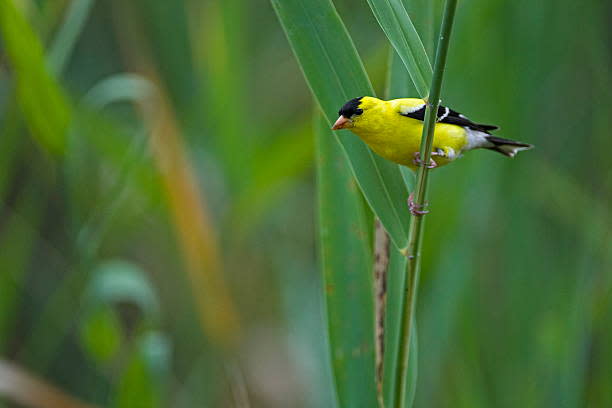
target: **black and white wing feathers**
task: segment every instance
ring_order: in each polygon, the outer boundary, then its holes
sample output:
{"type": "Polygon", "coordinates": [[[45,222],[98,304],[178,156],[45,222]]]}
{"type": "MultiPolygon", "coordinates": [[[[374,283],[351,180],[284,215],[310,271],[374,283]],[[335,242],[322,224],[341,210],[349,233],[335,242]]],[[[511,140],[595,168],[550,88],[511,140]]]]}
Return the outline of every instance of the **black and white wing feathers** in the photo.
{"type": "MultiPolygon", "coordinates": [[[[452,124],[487,133],[498,128],[497,126],[493,125],[479,124],[472,121],[464,115],[445,106],[439,106],[437,114],[437,122],[452,124]]],[[[426,106],[425,104],[400,111],[401,115],[422,121],[424,121],[426,106]]]]}

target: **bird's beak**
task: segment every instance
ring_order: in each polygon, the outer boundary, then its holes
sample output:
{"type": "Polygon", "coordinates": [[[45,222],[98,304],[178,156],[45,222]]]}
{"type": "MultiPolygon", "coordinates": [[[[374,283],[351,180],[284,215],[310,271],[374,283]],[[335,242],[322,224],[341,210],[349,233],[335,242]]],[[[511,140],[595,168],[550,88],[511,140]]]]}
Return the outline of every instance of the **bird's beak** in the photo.
{"type": "Polygon", "coordinates": [[[334,124],[331,129],[333,130],[337,130],[346,128],[348,123],[351,121],[343,116],[340,116],[334,124]]]}

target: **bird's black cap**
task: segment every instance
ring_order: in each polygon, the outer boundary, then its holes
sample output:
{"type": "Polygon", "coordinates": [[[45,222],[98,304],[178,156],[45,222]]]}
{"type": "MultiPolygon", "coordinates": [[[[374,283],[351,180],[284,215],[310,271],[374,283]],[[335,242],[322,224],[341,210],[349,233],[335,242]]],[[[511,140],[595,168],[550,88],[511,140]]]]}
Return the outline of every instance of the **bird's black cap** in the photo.
{"type": "Polygon", "coordinates": [[[340,109],[338,113],[342,116],[346,118],[350,118],[354,115],[359,115],[364,112],[359,107],[362,97],[358,97],[350,100],[344,104],[344,106],[340,109]]]}

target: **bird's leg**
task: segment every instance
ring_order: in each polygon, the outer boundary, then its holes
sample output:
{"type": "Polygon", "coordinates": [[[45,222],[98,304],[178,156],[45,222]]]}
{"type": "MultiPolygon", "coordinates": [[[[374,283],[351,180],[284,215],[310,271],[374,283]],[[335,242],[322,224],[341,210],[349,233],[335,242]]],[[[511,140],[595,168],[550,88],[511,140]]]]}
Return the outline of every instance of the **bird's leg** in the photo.
{"type": "MultiPolygon", "coordinates": [[[[415,152],[414,154],[413,163],[418,166],[423,166],[423,163],[420,157],[420,152],[415,152]]],[[[429,163],[426,167],[430,169],[437,167],[437,163],[432,159],[434,158],[430,158],[430,162],[429,163]]]]}
{"type": "Polygon", "coordinates": [[[411,192],[408,198],[408,207],[410,211],[410,213],[414,216],[421,216],[426,214],[429,213],[429,210],[426,210],[428,203],[426,202],[422,204],[418,204],[414,202],[414,194],[415,193],[411,192]]]}
{"type": "MultiPolygon", "coordinates": [[[[423,163],[420,157],[420,152],[415,152],[414,155],[413,163],[417,165],[422,167],[423,163]]],[[[444,156],[444,152],[440,149],[436,149],[436,150],[431,152],[431,156],[444,156]]],[[[437,167],[437,164],[433,158],[430,158],[430,162],[427,166],[427,168],[432,169],[437,167]]]]}

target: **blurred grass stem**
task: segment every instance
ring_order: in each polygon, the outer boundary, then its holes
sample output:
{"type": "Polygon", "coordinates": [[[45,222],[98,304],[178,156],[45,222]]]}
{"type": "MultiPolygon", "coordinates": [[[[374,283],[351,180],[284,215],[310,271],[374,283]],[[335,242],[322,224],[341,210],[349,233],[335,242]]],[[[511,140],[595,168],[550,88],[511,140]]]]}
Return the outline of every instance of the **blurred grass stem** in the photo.
{"type": "MultiPolygon", "coordinates": [[[[422,241],[424,216],[414,216],[411,220],[408,245],[405,251],[408,258],[406,273],[405,295],[401,320],[400,339],[398,358],[399,362],[396,374],[395,403],[395,408],[404,408],[406,399],[406,385],[409,362],[409,347],[413,330],[413,318],[415,311],[420,268],[420,249],[422,241]]],[[[456,9],[457,0],[446,0],[440,35],[436,52],[431,89],[427,101],[426,111],[420,150],[420,157],[423,163],[429,163],[431,156],[437,111],[440,104],[441,88],[451,31],[456,9]]],[[[419,209],[426,203],[429,169],[425,164],[418,168],[414,200],[419,209]]]]}

